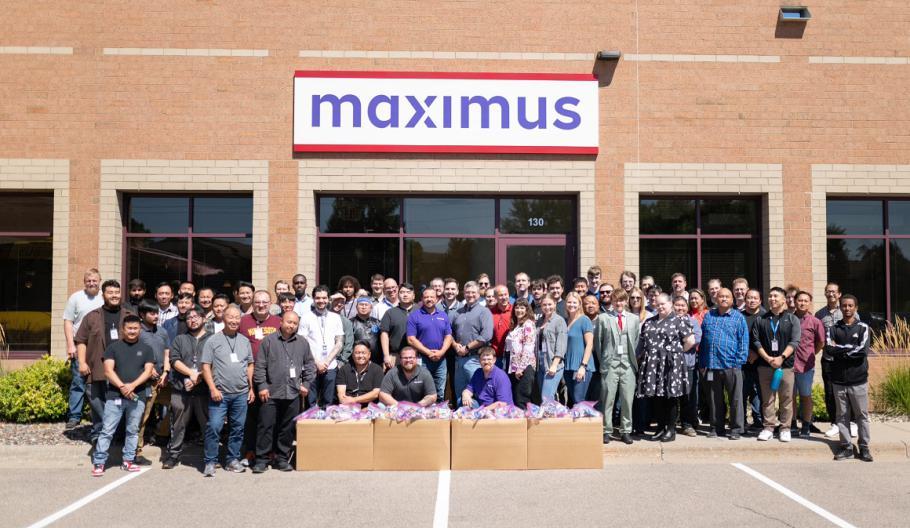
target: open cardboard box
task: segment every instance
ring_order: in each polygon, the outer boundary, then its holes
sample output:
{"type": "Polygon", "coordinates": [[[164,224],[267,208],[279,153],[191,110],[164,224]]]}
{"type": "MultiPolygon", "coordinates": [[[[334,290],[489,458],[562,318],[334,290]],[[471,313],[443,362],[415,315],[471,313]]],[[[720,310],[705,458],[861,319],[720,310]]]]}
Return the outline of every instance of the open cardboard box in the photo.
{"type": "Polygon", "coordinates": [[[451,465],[453,470],[523,470],[528,468],[528,431],[526,419],[485,419],[481,420],[455,419],[451,422],[452,434],[452,456],[451,465]]]}
{"type": "Polygon", "coordinates": [[[602,418],[582,418],[574,420],[570,418],[554,418],[550,419],[527,419],[527,469],[603,469],[602,418]]]}
{"type": "Polygon", "coordinates": [[[399,470],[412,471],[449,469],[451,445],[450,420],[419,420],[398,422],[390,419],[376,419],[373,425],[373,470],[399,470]]]}
{"type": "Polygon", "coordinates": [[[373,423],[369,420],[355,420],[339,422],[328,420],[301,420],[296,423],[297,438],[296,457],[297,469],[309,471],[350,471],[373,470],[373,423]]]}

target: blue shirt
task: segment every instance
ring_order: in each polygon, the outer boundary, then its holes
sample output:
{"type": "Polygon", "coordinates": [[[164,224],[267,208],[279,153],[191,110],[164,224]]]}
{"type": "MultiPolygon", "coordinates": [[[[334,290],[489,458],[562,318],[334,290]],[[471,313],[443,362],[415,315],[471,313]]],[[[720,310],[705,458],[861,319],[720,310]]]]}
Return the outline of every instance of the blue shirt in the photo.
{"type": "MultiPolygon", "coordinates": [[[[565,369],[569,371],[577,370],[583,359],[585,346],[584,334],[589,333],[593,334],[593,324],[587,316],[582,315],[575,320],[575,322],[568,327],[567,340],[567,347],[565,357],[565,369]]],[[[586,368],[590,369],[590,365],[586,368]]]]}
{"type": "Polygon", "coordinates": [[[425,347],[431,350],[438,350],[442,347],[445,337],[451,334],[451,326],[448,318],[444,312],[435,309],[435,305],[433,313],[428,313],[424,307],[414,311],[408,316],[407,325],[407,337],[415,336],[425,347]]]}
{"type": "Polygon", "coordinates": [[[698,368],[717,369],[740,368],[747,360],[749,348],[749,331],[745,318],[738,310],[732,309],[722,315],[715,308],[707,312],[702,323],[702,336],[698,356],[698,368]]]}
{"type": "Polygon", "coordinates": [[[489,377],[485,377],[482,368],[478,368],[472,376],[467,388],[472,393],[475,400],[481,405],[488,405],[495,402],[503,402],[512,405],[513,403],[511,384],[509,377],[503,370],[494,365],[489,377]]]}

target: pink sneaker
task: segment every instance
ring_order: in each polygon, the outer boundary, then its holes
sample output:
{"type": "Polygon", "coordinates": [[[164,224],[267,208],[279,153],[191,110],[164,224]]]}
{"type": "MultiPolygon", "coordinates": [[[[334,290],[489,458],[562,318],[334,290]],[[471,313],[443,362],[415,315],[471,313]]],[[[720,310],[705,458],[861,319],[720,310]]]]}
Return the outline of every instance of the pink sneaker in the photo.
{"type": "Polygon", "coordinates": [[[91,475],[94,477],[102,477],[104,474],[104,465],[102,464],[94,464],[92,470],[91,475]]]}
{"type": "Polygon", "coordinates": [[[124,461],[121,466],[121,470],[129,472],[137,472],[141,471],[141,467],[137,465],[131,461],[124,461]]]}

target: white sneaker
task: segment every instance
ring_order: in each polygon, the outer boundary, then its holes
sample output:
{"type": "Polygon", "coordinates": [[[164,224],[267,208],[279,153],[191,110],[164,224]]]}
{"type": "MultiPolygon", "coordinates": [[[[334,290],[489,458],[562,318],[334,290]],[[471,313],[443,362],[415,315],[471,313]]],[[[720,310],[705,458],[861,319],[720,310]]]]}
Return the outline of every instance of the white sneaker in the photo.
{"type": "Polygon", "coordinates": [[[824,436],[828,438],[834,438],[838,436],[839,434],[839,429],[837,425],[832,423],[830,428],[824,433],[824,436]]]}
{"type": "Polygon", "coordinates": [[[764,428],[758,436],[758,441],[767,441],[773,438],[773,431],[764,428]]]}
{"type": "Polygon", "coordinates": [[[791,433],[789,429],[782,428],[780,433],[779,436],[779,440],[782,442],[790,442],[791,440],[791,433]]]}
{"type": "Polygon", "coordinates": [[[856,423],[851,422],[850,425],[850,433],[852,438],[857,438],[858,434],[858,428],[856,423]]]}

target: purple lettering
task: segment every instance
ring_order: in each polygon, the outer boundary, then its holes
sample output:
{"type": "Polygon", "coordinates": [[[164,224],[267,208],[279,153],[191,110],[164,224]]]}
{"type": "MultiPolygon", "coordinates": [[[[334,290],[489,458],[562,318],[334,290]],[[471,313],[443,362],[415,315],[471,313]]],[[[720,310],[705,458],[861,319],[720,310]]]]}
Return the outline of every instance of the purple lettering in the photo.
{"type": "Polygon", "coordinates": [[[533,128],[545,129],[547,125],[546,118],[546,97],[539,97],[538,102],[537,117],[536,121],[532,121],[528,120],[526,111],[527,101],[527,97],[518,97],[518,103],[517,118],[521,127],[525,129],[535,129],[533,128]]]}
{"type": "Polygon", "coordinates": [[[575,111],[565,108],[568,106],[578,107],[576,106],[580,103],[579,99],[572,97],[562,97],[557,100],[555,106],[556,113],[561,116],[569,119],[568,122],[562,121],[558,119],[553,122],[554,126],[562,130],[571,130],[577,128],[580,124],[581,119],[579,114],[575,111]]]}
{"type": "Polygon", "coordinates": [[[378,95],[370,100],[368,107],[368,117],[371,124],[377,128],[385,128],[389,127],[396,128],[399,126],[399,96],[394,96],[378,95]],[[389,109],[389,119],[380,119],[377,114],[377,107],[381,104],[386,104],[389,109]]]}
{"type": "Polygon", "coordinates": [[[353,115],[353,127],[357,128],[361,127],[361,102],[355,95],[349,94],[340,98],[332,94],[320,95],[317,94],[312,96],[312,127],[319,127],[321,123],[321,103],[330,103],[332,111],[332,127],[341,127],[341,103],[350,103],[353,115]]]}

